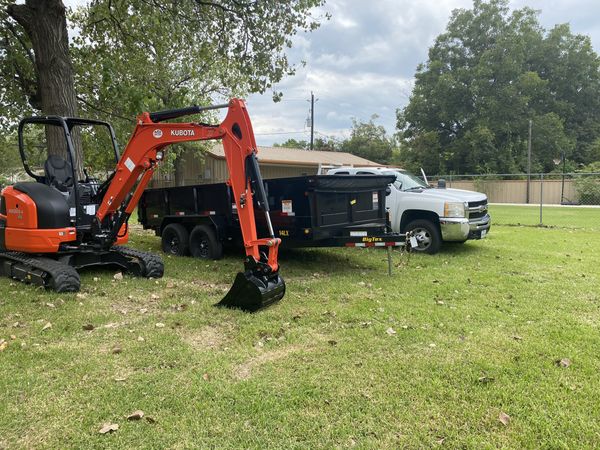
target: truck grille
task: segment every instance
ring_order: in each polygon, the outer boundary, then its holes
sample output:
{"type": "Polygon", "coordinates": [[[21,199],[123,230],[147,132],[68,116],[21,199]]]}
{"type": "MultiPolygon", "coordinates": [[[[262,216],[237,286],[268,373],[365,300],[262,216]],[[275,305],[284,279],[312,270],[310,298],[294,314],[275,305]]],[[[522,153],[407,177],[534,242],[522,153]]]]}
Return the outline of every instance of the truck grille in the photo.
{"type": "Polygon", "coordinates": [[[477,219],[483,217],[487,214],[488,210],[488,204],[487,199],[481,201],[469,202],[469,219],[477,219]]]}

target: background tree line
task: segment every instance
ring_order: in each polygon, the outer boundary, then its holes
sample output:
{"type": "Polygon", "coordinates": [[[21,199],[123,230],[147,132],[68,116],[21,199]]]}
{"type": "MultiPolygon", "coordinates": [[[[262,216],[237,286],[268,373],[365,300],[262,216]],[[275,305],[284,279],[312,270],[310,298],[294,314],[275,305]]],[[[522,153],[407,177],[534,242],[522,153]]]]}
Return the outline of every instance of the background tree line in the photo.
{"type": "Polygon", "coordinates": [[[399,147],[399,160],[409,167],[423,166],[428,173],[512,173],[525,171],[527,167],[528,120],[532,120],[532,170],[547,172],[555,169],[555,161],[564,152],[571,169],[600,160],[600,60],[587,36],[573,34],[567,24],[560,24],[547,31],[539,23],[536,11],[527,7],[510,12],[507,0],[475,0],[472,9],[459,9],[454,11],[444,33],[439,35],[430,49],[428,60],[417,68],[415,84],[408,106],[397,111],[399,147]]]}

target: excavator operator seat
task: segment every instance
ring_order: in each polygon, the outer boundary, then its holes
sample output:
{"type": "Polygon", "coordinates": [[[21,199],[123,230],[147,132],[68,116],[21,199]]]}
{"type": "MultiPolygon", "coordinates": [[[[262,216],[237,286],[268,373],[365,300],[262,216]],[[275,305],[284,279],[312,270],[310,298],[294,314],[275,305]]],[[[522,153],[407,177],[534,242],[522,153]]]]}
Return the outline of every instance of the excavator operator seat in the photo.
{"type": "Polygon", "coordinates": [[[73,172],[71,164],[59,155],[50,155],[44,165],[45,176],[47,184],[54,187],[64,193],[68,193],[73,186],[73,172]]]}

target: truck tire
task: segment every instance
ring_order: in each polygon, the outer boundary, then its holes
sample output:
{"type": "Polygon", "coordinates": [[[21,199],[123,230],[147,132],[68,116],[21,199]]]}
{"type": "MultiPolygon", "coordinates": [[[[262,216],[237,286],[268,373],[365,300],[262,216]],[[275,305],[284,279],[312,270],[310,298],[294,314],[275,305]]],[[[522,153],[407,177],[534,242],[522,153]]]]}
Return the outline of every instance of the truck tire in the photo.
{"type": "Polygon", "coordinates": [[[413,233],[417,240],[418,246],[410,248],[412,251],[430,254],[434,254],[439,251],[442,243],[440,232],[436,224],[435,224],[429,220],[420,219],[410,222],[405,228],[405,232],[413,232],[413,233]]]}
{"type": "Polygon", "coordinates": [[[189,234],[186,228],[181,224],[173,223],[166,226],[162,232],[162,251],[165,253],[180,256],[185,256],[189,254],[189,234]]]}
{"type": "Polygon", "coordinates": [[[213,228],[207,225],[196,225],[192,231],[189,238],[189,246],[191,254],[194,257],[216,260],[223,258],[223,244],[217,239],[216,234],[213,228]]]}

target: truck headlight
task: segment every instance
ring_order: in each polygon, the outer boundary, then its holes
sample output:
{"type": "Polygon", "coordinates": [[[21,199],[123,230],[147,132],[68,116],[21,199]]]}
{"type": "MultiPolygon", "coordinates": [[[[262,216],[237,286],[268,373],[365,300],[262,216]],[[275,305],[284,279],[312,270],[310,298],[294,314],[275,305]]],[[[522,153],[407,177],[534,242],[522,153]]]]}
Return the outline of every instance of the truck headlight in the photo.
{"type": "Polygon", "coordinates": [[[466,217],[466,208],[465,203],[459,202],[445,202],[444,207],[444,217],[451,218],[462,218],[466,217]]]}

